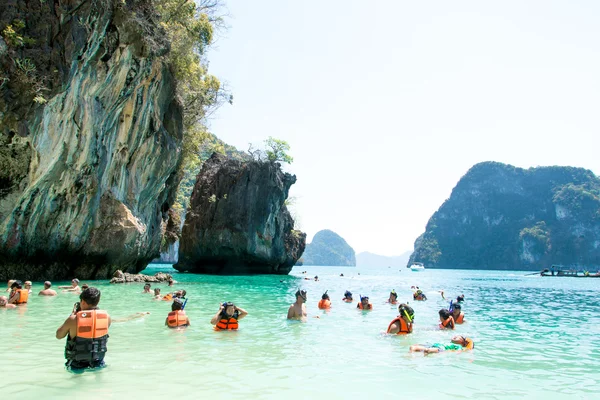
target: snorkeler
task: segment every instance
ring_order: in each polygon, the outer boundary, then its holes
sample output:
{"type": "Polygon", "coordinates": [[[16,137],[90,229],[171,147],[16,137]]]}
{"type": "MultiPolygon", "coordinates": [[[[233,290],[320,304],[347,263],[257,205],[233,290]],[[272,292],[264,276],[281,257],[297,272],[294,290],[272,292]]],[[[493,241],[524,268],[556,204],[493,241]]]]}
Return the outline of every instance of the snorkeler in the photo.
{"type": "Polygon", "coordinates": [[[318,303],[318,308],[321,309],[330,309],[331,307],[331,303],[330,298],[326,291],[322,296],[322,298],[318,303]]]}
{"type": "Polygon", "coordinates": [[[0,308],[5,308],[7,309],[16,308],[16,305],[8,303],[8,298],[5,296],[0,296],[0,308]]]}
{"type": "Polygon", "coordinates": [[[389,324],[387,331],[388,334],[393,334],[402,335],[412,333],[413,329],[414,311],[411,307],[403,303],[398,306],[399,315],[389,324]]]}
{"type": "Polygon", "coordinates": [[[218,331],[223,330],[236,330],[240,327],[238,321],[248,315],[248,312],[241,308],[237,307],[234,303],[230,302],[226,302],[221,304],[219,310],[211,320],[211,324],[214,325],[214,329],[218,331]]]}
{"type": "Polygon", "coordinates": [[[76,303],[71,315],[67,319],[56,331],[56,339],[62,339],[67,337],[66,345],[65,349],[66,367],[75,370],[79,369],[104,367],[104,358],[107,351],[108,331],[111,324],[111,319],[107,312],[97,308],[102,293],[96,288],[90,287],[81,293],[80,298],[80,302],[76,303]]]}
{"type": "Polygon", "coordinates": [[[390,293],[389,297],[387,301],[387,303],[393,304],[397,304],[398,303],[397,298],[398,297],[394,289],[390,293]]]}
{"type": "Polygon", "coordinates": [[[420,345],[411,345],[409,351],[412,352],[424,352],[425,354],[436,353],[447,351],[451,351],[458,352],[467,350],[471,350],[474,348],[474,344],[473,340],[467,337],[463,336],[454,336],[451,340],[452,344],[445,344],[435,343],[430,346],[420,345]]]}
{"type": "Polygon", "coordinates": [[[191,325],[188,317],[183,309],[185,304],[179,299],[175,298],[171,306],[172,310],[168,315],[165,321],[165,325],[171,328],[184,328],[191,325]]]}
{"type": "Polygon", "coordinates": [[[345,302],[349,303],[353,303],[352,293],[350,291],[346,290],[344,294],[344,298],[342,300],[345,302]]]}
{"type": "Polygon", "coordinates": [[[357,308],[361,310],[372,310],[373,308],[372,304],[369,301],[369,297],[367,296],[360,296],[360,301],[357,305],[357,308]]]}
{"type": "Polygon", "coordinates": [[[11,289],[9,300],[8,299],[9,304],[14,304],[18,305],[27,303],[29,295],[29,290],[22,288],[21,281],[17,280],[11,285],[11,289]]]}
{"type": "Polygon", "coordinates": [[[465,322],[464,319],[464,314],[461,310],[462,306],[458,303],[453,303],[455,304],[451,304],[451,307],[449,311],[450,311],[455,323],[458,324],[462,324],[465,322]]]}
{"type": "Polygon", "coordinates": [[[427,299],[427,298],[424,292],[417,287],[416,289],[417,290],[413,292],[413,300],[418,301],[426,301],[427,299]]]}
{"type": "Polygon", "coordinates": [[[291,305],[288,310],[287,319],[305,320],[307,316],[306,306],[305,304],[307,300],[307,291],[298,289],[295,295],[297,301],[291,305]]]}
{"type": "Polygon", "coordinates": [[[64,292],[70,292],[81,293],[82,289],[79,286],[79,280],[76,278],[71,281],[71,286],[61,286],[57,287],[60,289],[67,289],[62,291],[64,292]]]}
{"type": "Polygon", "coordinates": [[[45,281],[44,284],[44,289],[39,292],[38,295],[41,296],[56,296],[57,294],[57,292],[51,289],[50,289],[52,285],[50,281],[45,281]]]}
{"type": "Polygon", "coordinates": [[[455,327],[455,322],[449,311],[445,309],[441,309],[439,312],[440,323],[439,325],[440,329],[454,329],[455,327]]]}

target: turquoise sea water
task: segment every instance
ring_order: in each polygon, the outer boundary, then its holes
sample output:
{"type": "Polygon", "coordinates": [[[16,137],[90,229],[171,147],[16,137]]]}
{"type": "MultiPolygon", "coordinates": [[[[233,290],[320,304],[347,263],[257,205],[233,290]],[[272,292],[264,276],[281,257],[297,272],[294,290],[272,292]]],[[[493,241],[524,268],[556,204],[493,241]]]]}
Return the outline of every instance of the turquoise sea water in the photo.
{"type": "MultiPolygon", "coordinates": [[[[143,319],[112,324],[106,359],[107,369],[75,375],[64,370],[64,340],[55,340],[55,331],[69,314],[78,296],[62,292],[55,298],[32,296],[28,305],[14,310],[0,310],[0,398],[63,398],[75,396],[88,399],[189,397],[194,398],[324,399],[371,398],[418,396],[425,399],[600,398],[600,279],[524,277],[525,272],[442,270],[412,272],[408,269],[313,267],[296,267],[290,276],[228,277],[174,274],[179,283],[174,287],[187,289],[189,301],[186,310],[193,326],[180,332],[163,327],[171,303],[150,300],[150,295],[142,294],[142,284],[110,285],[103,282],[86,282],[103,290],[101,305],[115,320],[144,310],[152,313],[143,319]],[[449,342],[452,332],[437,330],[439,308],[448,306],[437,291],[444,288],[448,300],[464,292],[466,300],[463,306],[467,321],[453,332],[471,336],[477,345],[473,352],[425,355],[408,353],[410,344],[449,342]],[[416,313],[414,334],[403,337],[382,335],[398,309],[385,303],[391,289],[398,291],[400,301],[410,301],[416,313]],[[222,301],[232,301],[249,311],[238,332],[214,332],[209,322],[222,301]],[[308,322],[286,321],[286,313],[298,287],[308,290],[308,322]],[[375,309],[367,313],[341,301],[345,290],[369,296],[375,309]],[[333,305],[330,312],[317,310],[317,303],[324,290],[329,290],[333,305]],[[419,285],[429,296],[428,302],[412,302],[410,285],[419,285]],[[319,275],[319,282],[302,279],[319,275]]],[[[145,273],[171,269],[169,265],[152,265],[145,273]]],[[[41,290],[41,283],[34,283],[34,294],[41,290]]]]}

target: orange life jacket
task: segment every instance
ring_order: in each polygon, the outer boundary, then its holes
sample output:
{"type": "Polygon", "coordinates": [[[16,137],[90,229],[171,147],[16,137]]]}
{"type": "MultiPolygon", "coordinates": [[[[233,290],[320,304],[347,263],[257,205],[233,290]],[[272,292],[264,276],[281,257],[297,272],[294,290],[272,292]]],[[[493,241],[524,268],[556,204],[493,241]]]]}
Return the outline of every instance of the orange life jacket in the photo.
{"type": "Polygon", "coordinates": [[[454,320],[452,316],[449,317],[438,326],[443,329],[453,329],[455,328],[455,324],[454,320]]]}
{"type": "Polygon", "coordinates": [[[176,310],[178,311],[173,311],[168,313],[167,324],[170,328],[175,328],[183,326],[187,326],[187,317],[184,311],[182,310],[176,310]]]}
{"type": "Polygon", "coordinates": [[[109,322],[107,311],[97,310],[86,310],[84,311],[79,311],[76,316],[77,320],[77,337],[87,339],[94,339],[102,337],[108,334],[109,322]]]}
{"type": "Polygon", "coordinates": [[[406,322],[402,317],[401,319],[398,315],[389,325],[386,333],[390,333],[391,328],[394,323],[399,322],[400,326],[400,328],[399,332],[397,332],[398,335],[402,335],[412,333],[412,323],[408,324],[406,322]]]}
{"type": "Polygon", "coordinates": [[[161,299],[164,301],[170,301],[174,298],[173,297],[172,293],[170,293],[166,295],[161,299]]]}
{"type": "Polygon", "coordinates": [[[217,323],[215,327],[215,330],[237,330],[239,326],[237,318],[232,317],[230,318],[221,318],[217,323]]]}
{"type": "Polygon", "coordinates": [[[331,303],[330,300],[325,299],[321,299],[318,304],[318,308],[321,309],[328,309],[331,307],[331,303]]]}
{"type": "Polygon", "coordinates": [[[19,297],[17,301],[16,299],[16,304],[23,304],[27,303],[28,299],[29,293],[28,289],[18,289],[17,292],[19,293],[19,297]]]}
{"type": "Polygon", "coordinates": [[[457,324],[462,324],[463,322],[464,317],[464,313],[462,312],[460,312],[459,316],[455,318],[455,321],[453,321],[457,324]]]}
{"type": "MultiPolygon", "coordinates": [[[[359,302],[357,308],[361,309],[362,311],[364,308],[362,302],[359,302]]],[[[372,306],[373,307],[371,303],[368,303],[367,307],[365,308],[368,310],[372,310],[372,306]]]]}

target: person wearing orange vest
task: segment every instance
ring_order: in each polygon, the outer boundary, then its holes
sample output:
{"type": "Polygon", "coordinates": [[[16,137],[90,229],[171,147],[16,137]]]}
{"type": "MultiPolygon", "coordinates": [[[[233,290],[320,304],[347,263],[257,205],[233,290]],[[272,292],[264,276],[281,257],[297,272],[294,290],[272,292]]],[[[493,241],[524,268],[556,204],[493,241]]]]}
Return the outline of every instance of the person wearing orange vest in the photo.
{"type": "Polygon", "coordinates": [[[357,308],[361,310],[372,310],[373,308],[372,304],[369,302],[369,298],[368,296],[362,297],[364,296],[360,296],[361,301],[357,304],[357,308]]]}
{"type": "Polygon", "coordinates": [[[402,335],[412,333],[413,329],[414,311],[411,307],[403,303],[398,306],[399,315],[389,324],[387,331],[388,334],[393,334],[402,335]]]}
{"type": "Polygon", "coordinates": [[[18,305],[27,303],[29,295],[29,289],[23,289],[21,281],[17,280],[11,286],[12,290],[10,294],[9,301],[8,299],[9,304],[14,304],[18,305]]]}
{"type": "Polygon", "coordinates": [[[71,370],[79,370],[87,368],[99,368],[104,366],[104,358],[107,351],[108,331],[111,324],[111,319],[107,312],[97,308],[102,293],[97,288],[89,287],[80,294],[80,302],[76,303],[72,313],[62,325],[56,330],[56,338],[59,339],[67,338],[65,349],[66,367],[71,370]]]}
{"type": "Polygon", "coordinates": [[[168,315],[165,321],[165,325],[171,328],[184,328],[191,325],[188,317],[183,309],[185,304],[178,298],[174,298],[172,305],[172,311],[168,315]]]}
{"type": "Polygon", "coordinates": [[[452,331],[455,327],[455,322],[449,311],[445,309],[441,309],[439,312],[440,321],[439,325],[440,329],[452,329],[452,331]]]}
{"type": "Polygon", "coordinates": [[[425,354],[436,353],[447,351],[460,352],[474,349],[474,341],[470,338],[463,336],[458,335],[451,338],[451,344],[445,344],[435,343],[431,345],[427,346],[423,345],[411,345],[409,351],[412,352],[424,352],[425,354]]]}
{"type": "Polygon", "coordinates": [[[462,308],[460,304],[456,303],[457,304],[452,304],[451,309],[451,314],[456,324],[462,324],[465,322],[464,318],[464,314],[461,310],[461,307],[462,308]]]}
{"type": "Polygon", "coordinates": [[[221,304],[219,310],[211,320],[211,324],[214,325],[214,329],[219,331],[222,330],[236,330],[240,327],[238,321],[248,315],[247,311],[244,310],[238,307],[232,302],[226,302],[221,304]]]}
{"type": "Polygon", "coordinates": [[[322,296],[322,298],[318,303],[318,308],[321,309],[326,310],[331,308],[331,303],[330,298],[326,291],[322,296]]]}

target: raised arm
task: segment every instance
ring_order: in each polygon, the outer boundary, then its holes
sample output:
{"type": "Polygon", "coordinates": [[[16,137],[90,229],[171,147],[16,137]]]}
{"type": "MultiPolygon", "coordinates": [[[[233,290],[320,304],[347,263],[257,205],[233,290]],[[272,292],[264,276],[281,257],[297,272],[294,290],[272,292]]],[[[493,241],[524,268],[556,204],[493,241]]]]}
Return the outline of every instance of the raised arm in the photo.
{"type": "Polygon", "coordinates": [[[239,307],[236,307],[236,311],[237,310],[239,314],[238,315],[238,320],[240,320],[249,314],[248,313],[246,310],[245,310],[239,307]]]}
{"type": "Polygon", "coordinates": [[[218,312],[213,316],[210,322],[212,325],[216,325],[219,320],[219,318],[222,313],[223,309],[223,305],[221,304],[220,303],[218,312]]]}

